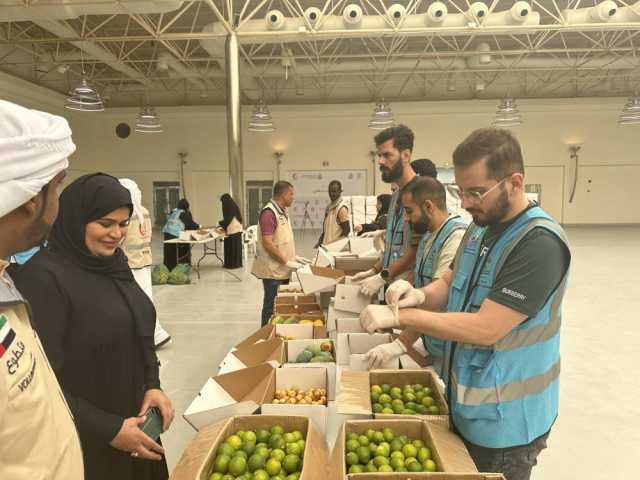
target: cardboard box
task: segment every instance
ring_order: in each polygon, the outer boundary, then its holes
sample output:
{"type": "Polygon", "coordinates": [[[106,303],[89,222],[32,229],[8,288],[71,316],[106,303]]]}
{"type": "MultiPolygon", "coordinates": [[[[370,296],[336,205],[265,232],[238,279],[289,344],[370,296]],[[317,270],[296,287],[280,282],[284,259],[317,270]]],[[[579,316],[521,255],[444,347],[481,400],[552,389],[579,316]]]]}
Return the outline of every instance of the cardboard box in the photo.
{"type": "Polygon", "coordinates": [[[289,417],[258,415],[252,416],[238,416],[229,418],[222,422],[209,426],[198,433],[187,446],[170,476],[170,480],[209,480],[218,447],[223,443],[226,438],[240,430],[255,430],[261,428],[269,428],[275,425],[280,425],[287,431],[300,431],[305,438],[306,444],[303,459],[303,467],[300,480],[326,480],[328,473],[328,449],[325,441],[309,419],[302,417],[289,417]]]}
{"type": "Polygon", "coordinates": [[[374,249],[373,238],[354,237],[350,239],[349,246],[349,251],[354,254],[357,255],[367,252],[374,249]]]}
{"type": "Polygon", "coordinates": [[[361,287],[360,285],[343,285],[341,284],[336,286],[335,298],[334,303],[334,307],[336,310],[350,312],[358,314],[368,306],[371,302],[371,297],[363,295],[360,291],[361,287]]]}
{"type": "Polygon", "coordinates": [[[278,288],[278,296],[283,295],[281,294],[286,294],[290,295],[291,294],[296,295],[301,294],[303,293],[300,284],[296,282],[290,282],[289,284],[281,285],[278,288]]]}
{"type": "Polygon", "coordinates": [[[350,238],[341,238],[329,244],[323,244],[322,247],[328,252],[339,252],[348,251],[349,244],[350,238]]]}
{"type": "Polygon", "coordinates": [[[328,309],[326,326],[328,331],[332,332],[337,330],[337,323],[339,319],[344,318],[353,318],[355,317],[353,312],[338,310],[335,306],[335,298],[330,304],[328,309]]]}
{"type": "Polygon", "coordinates": [[[262,342],[273,338],[273,325],[268,325],[261,328],[237,344],[234,348],[237,349],[243,348],[252,345],[256,343],[262,342]]]}
{"type": "Polygon", "coordinates": [[[308,346],[314,344],[320,345],[325,342],[331,342],[333,346],[333,354],[335,360],[336,350],[335,345],[333,341],[329,339],[314,339],[310,340],[292,340],[287,343],[287,361],[282,367],[301,367],[305,368],[312,367],[325,367],[327,370],[329,384],[328,387],[328,399],[331,401],[335,400],[336,394],[336,362],[308,363],[294,363],[297,356],[308,346]]]}
{"type": "MultiPolygon", "coordinates": [[[[432,457],[441,472],[460,472],[477,473],[476,467],[461,439],[449,431],[447,427],[439,423],[416,419],[404,419],[402,420],[349,420],[344,423],[339,433],[331,456],[330,467],[332,480],[343,480],[347,477],[345,459],[345,438],[350,433],[364,434],[368,429],[381,430],[387,427],[392,428],[396,435],[406,435],[413,440],[418,439],[422,440],[432,453],[432,457]]],[[[394,474],[375,474],[376,478],[382,480],[394,474]]],[[[359,479],[362,474],[356,474],[348,478],[359,479]]]]}
{"type": "Polygon", "coordinates": [[[242,414],[250,414],[256,411],[264,402],[267,390],[275,370],[269,363],[256,366],[209,378],[198,394],[187,408],[183,417],[193,428],[197,430],[231,416],[242,414]]]}
{"type": "Polygon", "coordinates": [[[300,269],[297,273],[299,281],[305,294],[310,294],[325,291],[333,291],[336,284],[343,282],[345,276],[345,272],[341,270],[326,267],[310,266],[308,270],[304,269],[300,269]]]}
{"type": "Polygon", "coordinates": [[[315,389],[328,389],[328,380],[327,369],[323,367],[318,367],[314,368],[291,368],[277,369],[275,372],[275,377],[274,381],[270,387],[265,401],[260,412],[264,415],[292,416],[298,416],[307,417],[312,420],[314,425],[323,436],[326,436],[328,413],[328,405],[322,405],[276,404],[272,402],[276,390],[287,390],[293,387],[297,387],[304,390],[315,389]]]}
{"type": "MultiPolygon", "coordinates": [[[[380,334],[354,333],[338,333],[337,338],[337,348],[338,350],[337,361],[339,365],[348,366],[350,370],[369,371],[368,362],[364,357],[368,351],[377,346],[383,344],[389,343],[393,340],[390,334],[380,334]]],[[[391,361],[381,367],[385,369],[399,369],[399,361],[397,360],[391,361]]]]}
{"type": "Polygon", "coordinates": [[[241,349],[272,339],[277,338],[278,335],[283,336],[290,336],[296,339],[327,338],[327,331],[325,326],[319,326],[292,324],[280,324],[276,325],[270,324],[261,328],[235,346],[233,350],[241,349]]]}
{"type": "Polygon", "coordinates": [[[304,304],[300,303],[293,304],[280,304],[274,306],[274,314],[308,314],[319,317],[324,317],[323,313],[320,307],[317,303],[304,304]]]}
{"type": "Polygon", "coordinates": [[[336,318],[336,329],[338,334],[343,333],[366,333],[362,327],[359,317],[345,317],[341,318],[336,318]]]}
{"type": "Polygon", "coordinates": [[[320,267],[325,267],[334,268],[334,259],[330,252],[326,251],[321,245],[317,250],[316,256],[313,261],[313,265],[320,267]]]}
{"type": "Polygon", "coordinates": [[[422,419],[430,419],[439,418],[444,420],[449,413],[446,400],[439,387],[436,374],[430,370],[373,370],[369,372],[353,371],[344,371],[342,375],[336,402],[338,412],[345,414],[365,414],[374,415],[376,419],[417,418],[422,419]],[[411,415],[373,414],[370,396],[371,385],[389,384],[393,387],[402,387],[407,384],[417,384],[421,384],[430,388],[436,405],[440,408],[441,414],[436,416],[428,415],[411,415]]]}
{"type": "Polygon", "coordinates": [[[360,258],[356,257],[343,257],[335,259],[335,268],[349,273],[353,272],[355,273],[365,271],[373,268],[379,259],[379,256],[373,257],[364,257],[360,258]]]}
{"type": "Polygon", "coordinates": [[[226,356],[220,368],[219,374],[227,373],[250,367],[256,366],[266,362],[276,368],[285,362],[286,357],[284,341],[278,338],[272,339],[238,349],[231,352],[226,356]]]}
{"type": "Polygon", "coordinates": [[[285,305],[308,304],[317,304],[317,300],[315,295],[309,295],[299,294],[294,293],[286,296],[281,296],[279,293],[275,300],[275,305],[285,305]]]}
{"type": "MultiPolygon", "coordinates": [[[[384,474],[384,480],[505,480],[505,477],[499,473],[446,473],[440,472],[428,473],[421,472],[417,473],[390,473],[384,474]]],[[[355,477],[351,475],[348,477],[359,480],[383,480],[379,474],[363,473],[364,474],[359,474],[355,477]]]]}

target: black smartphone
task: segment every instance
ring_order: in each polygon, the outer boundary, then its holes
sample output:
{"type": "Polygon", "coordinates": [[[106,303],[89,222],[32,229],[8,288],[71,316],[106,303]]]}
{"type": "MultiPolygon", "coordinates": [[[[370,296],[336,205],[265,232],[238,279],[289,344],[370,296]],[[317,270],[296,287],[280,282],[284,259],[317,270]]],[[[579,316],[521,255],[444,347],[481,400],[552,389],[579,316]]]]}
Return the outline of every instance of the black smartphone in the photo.
{"type": "Polygon", "coordinates": [[[158,408],[152,407],[145,414],[146,418],[143,424],[140,425],[140,428],[144,433],[155,441],[158,440],[162,431],[163,422],[163,418],[158,408]]]}

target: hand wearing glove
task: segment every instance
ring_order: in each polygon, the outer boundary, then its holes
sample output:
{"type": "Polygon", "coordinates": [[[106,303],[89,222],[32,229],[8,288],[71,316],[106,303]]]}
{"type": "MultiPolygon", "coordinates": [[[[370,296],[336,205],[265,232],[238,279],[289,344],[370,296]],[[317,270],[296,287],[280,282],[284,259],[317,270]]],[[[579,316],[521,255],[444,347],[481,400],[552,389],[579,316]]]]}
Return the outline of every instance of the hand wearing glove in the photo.
{"type": "Polygon", "coordinates": [[[363,329],[367,332],[371,334],[378,330],[381,330],[400,326],[398,311],[397,307],[393,307],[385,305],[369,305],[360,313],[360,322],[363,329]]]}
{"type": "Polygon", "coordinates": [[[351,282],[353,283],[357,283],[363,280],[372,276],[376,275],[376,271],[375,269],[371,269],[366,271],[358,273],[351,278],[351,282]]]}
{"type": "Polygon", "coordinates": [[[295,256],[295,261],[304,265],[308,265],[312,263],[312,261],[311,260],[304,257],[299,256],[295,256]]]}
{"type": "Polygon", "coordinates": [[[385,294],[385,300],[388,305],[396,305],[397,303],[398,308],[406,308],[417,307],[423,304],[426,300],[424,292],[420,289],[414,288],[410,283],[405,280],[398,280],[390,285],[385,294]]]}
{"type": "Polygon", "coordinates": [[[360,290],[361,293],[366,296],[372,296],[378,293],[379,290],[385,285],[385,281],[380,274],[376,274],[375,276],[369,277],[362,282],[360,290]]]}
{"type": "Polygon", "coordinates": [[[398,339],[393,341],[393,342],[376,346],[367,352],[365,356],[369,364],[370,369],[380,368],[385,364],[398,358],[407,352],[405,345],[398,339]]]}
{"type": "Polygon", "coordinates": [[[296,261],[289,261],[284,265],[288,268],[293,271],[295,271],[303,267],[304,265],[296,261]]]}

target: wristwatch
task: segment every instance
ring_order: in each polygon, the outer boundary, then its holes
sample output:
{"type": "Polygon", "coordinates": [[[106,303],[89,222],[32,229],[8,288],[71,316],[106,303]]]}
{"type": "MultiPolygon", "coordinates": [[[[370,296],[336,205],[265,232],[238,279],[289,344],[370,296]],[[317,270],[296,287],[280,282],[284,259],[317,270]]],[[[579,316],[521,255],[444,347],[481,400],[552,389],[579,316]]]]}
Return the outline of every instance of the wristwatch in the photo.
{"type": "Polygon", "coordinates": [[[389,270],[385,268],[380,273],[381,278],[382,278],[387,284],[390,279],[390,275],[389,270]]]}

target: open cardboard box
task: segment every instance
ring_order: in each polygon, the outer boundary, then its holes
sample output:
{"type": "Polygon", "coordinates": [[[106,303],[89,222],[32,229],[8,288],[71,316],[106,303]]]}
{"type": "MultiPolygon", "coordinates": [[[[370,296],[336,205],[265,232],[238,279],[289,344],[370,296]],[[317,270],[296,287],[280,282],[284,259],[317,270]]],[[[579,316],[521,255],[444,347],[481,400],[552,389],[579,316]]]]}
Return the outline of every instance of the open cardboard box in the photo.
{"type": "Polygon", "coordinates": [[[334,290],[336,284],[343,282],[345,275],[344,271],[326,267],[310,266],[308,270],[304,269],[300,269],[297,273],[299,281],[305,294],[311,294],[324,291],[330,291],[334,290]]]}
{"type": "Polygon", "coordinates": [[[354,237],[350,238],[349,245],[349,251],[355,255],[359,255],[370,251],[374,249],[374,245],[373,238],[367,237],[354,237]]]}
{"type": "Polygon", "coordinates": [[[334,305],[334,308],[339,311],[350,312],[359,315],[361,311],[365,309],[371,303],[372,297],[364,295],[360,292],[361,286],[359,285],[348,285],[340,284],[336,286],[334,305]]]}
{"type": "Polygon", "coordinates": [[[380,257],[377,256],[373,257],[335,257],[335,268],[343,271],[351,273],[355,273],[365,271],[371,269],[378,261],[380,257]]]}
{"type": "MultiPolygon", "coordinates": [[[[350,433],[364,434],[368,429],[379,430],[388,427],[394,430],[396,436],[405,435],[414,440],[421,439],[432,452],[432,458],[436,463],[439,472],[455,472],[476,473],[477,469],[461,439],[449,431],[447,426],[443,425],[439,422],[429,422],[425,420],[413,419],[403,419],[401,420],[347,420],[340,429],[330,460],[331,480],[344,480],[348,478],[357,480],[365,474],[352,474],[347,476],[345,460],[345,438],[350,433]]],[[[394,474],[371,474],[382,480],[394,474]]]]}
{"type": "Polygon", "coordinates": [[[257,410],[263,403],[275,370],[269,363],[256,366],[209,378],[198,394],[184,412],[183,417],[193,428],[197,430],[231,416],[251,414],[257,410]]]}
{"type": "Polygon", "coordinates": [[[284,341],[278,338],[274,338],[256,344],[237,349],[229,353],[225,358],[220,368],[220,374],[227,373],[250,367],[259,365],[263,363],[268,363],[277,368],[284,363],[286,357],[285,350],[284,341]]]}
{"type": "Polygon", "coordinates": [[[359,317],[343,317],[336,319],[336,329],[338,334],[343,333],[366,333],[362,327],[359,317]]]}
{"type": "Polygon", "coordinates": [[[292,337],[296,339],[327,338],[327,333],[326,327],[322,326],[303,325],[295,324],[282,324],[274,325],[270,324],[261,328],[235,346],[235,349],[242,349],[278,337],[292,337]]]}
{"type": "Polygon", "coordinates": [[[278,285],[277,296],[288,295],[303,295],[301,285],[297,282],[291,282],[288,284],[278,285]]]}
{"type": "Polygon", "coordinates": [[[317,299],[315,295],[311,295],[297,294],[294,293],[287,296],[281,296],[280,294],[276,297],[275,302],[276,305],[285,305],[308,304],[317,304],[317,299]]]}
{"type": "Polygon", "coordinates": [[[337,323],[340,319],[345,318],[354,318],[357,316],[352,312],[340,310],[335,307],[335,298],[330,304],[328,309],[327,316],[327,321],[326,325],[329,332],[333,332],[337,330],[337,323]]]}
{"type": "Polygon", "coordinates": [[[325,440],[308,418],[292,416],[279,416],[253,415],[251,416],[236,416],[207,427],[200,431],[187,446],[170,476],[170,480],[209,480],[218,448],[228,437],[240,430],[256,430],[262,428],[268,429],[276,425],[280,425],[284,428],[285,432],[300,431],[305,439],[306,444],[303,459],[303,466],[300,480],[326,480],[328,472],[328,450],[325,440]]]}
{"type": "Polygon", "coordinates": [[[341,238],[337,240],[328,244],[322,244],[322,247],[328,252],[341,252],[348,251],[349,247],[350,239],[348,238],[341,238]]]}
{"type": "Polygon", "coordinates": [[[430,370],[373,370],[369,372],[353,371],[343,371],[336,402],[338,413],[347,414],[363,414],[374,415],[376,419],[417,418],[422,419],[445,419],[449,412],[446,400],[439,387],[436,374],[430,370]],[[441,415],[413,415],[373,414],[370,396],[370,389],[372,385],[381,385],[388,384],[393,387],[402,387],[407,384],[421,384],[430,388],[436,405],[440,408],[441,415]]]}
{"type": "Polygon", "coordinates": [[[312,420],[314,425],[323,436],[326,435],[328,415],[328,405],[277,404],[272,403],[276,390],[288,390],[295,387],[305,390],[314,389],[323,389],[327,392],[329,380],[326,367],[317,367],[315,368],[289,368],[277,369],[275,372],[275,379],[271,384],[268,391],[265,402],[262,407],[261,411],[262,415],[297,416],[307,417],[312,420]]]}
{"type": "Polygon", "coordinates": [[[329,384],[327,389],[328,393],[328,400],[331,401],[335,400],[336,396],[336,363],[335,362],[301,363],[295,363],[296,357],[308,346],[314,344],[320,345],[325,342],[331,342],[333,346],[332,351],[335,360],[336,352],[335,343],[329,339],[310,339],[305,340],[292,340],[287,342],[287,361],[282,367],[301,367],[305,368],[314,367],[322,367],[326,368],[328,377],[329,384]]]}
{"type": "MultiPolygon", "coordinates": [[[[364,357],[367,352],[378,345],[389,343],[392,341],[391,335],[383,333],[370,334],[364,333],[338,333],[337,338],[337,347],[338,351],[337,358],[338,365],[349,366],[348,370],[369,371],[368,362],[364,357]]],[[[397,360],[391,361],[381,367],[385,369],[399,369],[399,361],[397,360]]]]}

